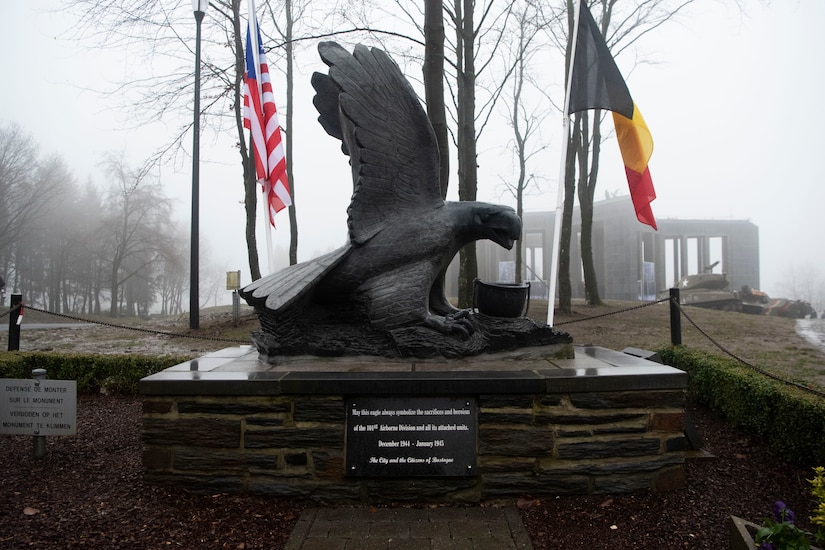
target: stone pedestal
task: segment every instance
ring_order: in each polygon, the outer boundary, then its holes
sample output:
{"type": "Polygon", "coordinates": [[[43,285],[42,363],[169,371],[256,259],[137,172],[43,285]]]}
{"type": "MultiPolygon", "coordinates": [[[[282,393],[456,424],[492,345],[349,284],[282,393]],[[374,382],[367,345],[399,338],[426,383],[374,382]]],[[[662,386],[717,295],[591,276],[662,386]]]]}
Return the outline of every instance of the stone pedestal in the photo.
{"type": "Polygon", "coordinates": [[[320,502],[474,502],[514,498],[527,494],[538,497],[566,494],[619,493],[641,489],[662,490],[678,489],[684,485],[684,408],[687,379],[685,372],[631,355],[600,347],[543,346],[452,361],[345,358],[291,357],[276,364],[263,364],[250,346],[230,348],[175,366],[140,381],[144,402],[143,431],[145,479],[150,483],[179,485],[194,491],[244,493],[299,497],[320,502]],[[357,477],[346,473],[347,401],[360,397],[429,399],[448,396],[466,398],[477,404],[476,470],[472,475],[451,477],[357,477]]]}

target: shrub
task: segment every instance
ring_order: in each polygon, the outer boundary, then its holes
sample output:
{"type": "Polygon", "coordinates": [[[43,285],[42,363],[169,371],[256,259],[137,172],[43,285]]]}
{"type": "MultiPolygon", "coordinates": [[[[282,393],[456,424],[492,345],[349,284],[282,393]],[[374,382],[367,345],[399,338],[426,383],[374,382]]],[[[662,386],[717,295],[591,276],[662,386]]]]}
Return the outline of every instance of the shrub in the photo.
{"type": "Polygon", "coordinates": [[[810,466],[825,463],[825,399],[816,395],[765,376],[735,360],[677,346],[673,348],[658,350],[665,363],[687,372],[689,378],[688,393],[698,402],[706,405],[723,416],[733,425],[764,436],[775,451],[790,462],[810,466]]]}
{"type": "Polygon", "coordinates": [[[98,392],[102,388],[108,391],[130,394],[138,393],[139,379],[185,361],[190,357],[172,356],[113,355],[76,354],[62,354],[39,352],[0,352],[0,378],[31,378],[33,369],[40,368],[47,369],[47,378],[58,380],[75,380],[79,392],[98,392]]]}

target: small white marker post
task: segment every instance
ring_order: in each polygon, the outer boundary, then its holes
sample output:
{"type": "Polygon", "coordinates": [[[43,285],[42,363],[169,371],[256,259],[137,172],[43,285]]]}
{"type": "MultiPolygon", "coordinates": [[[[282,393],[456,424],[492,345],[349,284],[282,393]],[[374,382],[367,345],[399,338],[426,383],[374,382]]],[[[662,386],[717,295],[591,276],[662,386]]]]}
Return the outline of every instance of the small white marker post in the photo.
{"type": "MultiPolygon", "coordinates": [[[[41,458],[46,456],[46,437],[43,435],[38,435],[40,431],[39,429],[35,429],[35,434],[33,437],[33,454],[34,458],[41,458]]],[[[35,381],[34,384],[37,388],[40,386],[41,381],[45,379],[47,373],[46,369],[39,368],[32,370],[32,374],[35,381]]]]}

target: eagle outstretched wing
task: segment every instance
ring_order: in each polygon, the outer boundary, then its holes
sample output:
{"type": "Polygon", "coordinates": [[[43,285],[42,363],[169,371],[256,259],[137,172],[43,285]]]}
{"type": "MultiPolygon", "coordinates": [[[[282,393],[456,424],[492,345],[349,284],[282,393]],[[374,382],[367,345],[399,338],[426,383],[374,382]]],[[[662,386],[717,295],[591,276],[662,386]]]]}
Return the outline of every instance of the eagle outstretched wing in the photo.
{"type": "Polygon", "coordinates": [[[241,290],[241,295],[252,305],[264,305],[268,310],[279,311],[304,296],[312,289],[313,285],[336,265],[348,254],[351,246],[347,244],[342,247],[331,252],[306,262],[292,265],[252,282],[241,290]]]}
{"type": "Polygon", "coordinates": [[[322,60],[330,67],[329,74],[314,73],[311,81],[317,93],[313,101],[320,114],[319,121],[328,133],[342,141],[342,148],[350,157],[354,189],[348,212],[349,239],[355,245],[361,245],[401,217],[419,212],[428,212],[445,205],[440,195],[438,150],[435,135],[419,99],[397,66],[383,50],[358,45],[351,54],[335,42],[322,42],[318,47],[322,60]]]}

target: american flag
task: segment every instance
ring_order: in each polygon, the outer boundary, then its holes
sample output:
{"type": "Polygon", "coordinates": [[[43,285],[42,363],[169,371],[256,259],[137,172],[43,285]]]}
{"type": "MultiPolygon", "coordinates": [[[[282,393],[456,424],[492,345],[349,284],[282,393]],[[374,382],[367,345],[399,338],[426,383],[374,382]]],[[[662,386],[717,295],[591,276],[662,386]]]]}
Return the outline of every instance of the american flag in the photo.
{"type": "Polygon", "coordinates": [[[255,25],[260,67],[256,66],[252,48],[251,31],[247,32],[243,115],[244,119],[244,127],[250,130],[252,140],[257,178],[263,187],[263,193],[267,199],[270,224],[275,226],[274,217],[277,212],[291,205],[290,191],[286,168],[286,164],[279,123],[269,71],[259,29],[255,20],[255,25]]]}

